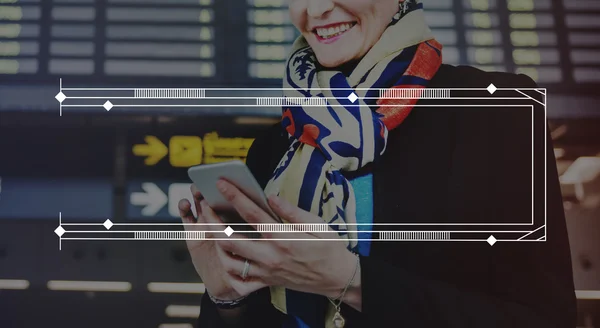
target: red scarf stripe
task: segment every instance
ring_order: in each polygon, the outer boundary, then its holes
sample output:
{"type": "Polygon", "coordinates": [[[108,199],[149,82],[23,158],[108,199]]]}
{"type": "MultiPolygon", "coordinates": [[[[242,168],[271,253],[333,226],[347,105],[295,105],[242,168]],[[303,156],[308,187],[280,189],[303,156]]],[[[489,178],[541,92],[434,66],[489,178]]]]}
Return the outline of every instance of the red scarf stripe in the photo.
{"type": "Polygon", "coordinates": [[[439,69],[440,63],[442,59],[438,54],[432,47],[433,46],[440,51],[441,51],[438,46],[442,47],[438,42],[434,41],[429,42],[430,45],[423,43],[418,47],[415,56],[415,61],[414,59],[405,72],[405,75],[419,77],[428,80],[432,78],[431,72],[435,72],[439,69]]]}
{"type": "MultiPolygon", "coordinates": [[[[377,101],[378,106],[386,105],[378,108],[377,112],[383,115],[382,121],[388,130],[392,130],[401,124],[408,116],[419,99],[418,98],[408,99],[390,98],[391,89],[425,89],[425,86],[419,85],[398,85],[392,87],[384,96],[377,101]]],[[[429,45],[424,43],[420,44],[412,61],[404,74],[406,76],[415,76],[430,81],[441,66],[442,59],[435,49],[437,49],[441,52],[442,45],[434,40],[429,40],[429,45]]]]}

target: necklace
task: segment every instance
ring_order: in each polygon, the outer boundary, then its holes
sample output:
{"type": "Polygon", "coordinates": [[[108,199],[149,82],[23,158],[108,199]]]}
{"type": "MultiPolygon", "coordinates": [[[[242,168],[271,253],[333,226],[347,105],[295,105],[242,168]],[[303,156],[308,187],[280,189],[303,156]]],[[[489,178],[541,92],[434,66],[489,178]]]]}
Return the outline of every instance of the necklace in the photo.
{"type": "Polygon", "coordinates": [[[345,320],[341,314],[340,312],[341,299],[337,305],[330,299],[330,301],[334,306],[336,309],[336,313],[334,314],[333,321],[332,319],[335,328],[343,328],[345,325],[345,320]]]}
{"type": "Polygon", "coordinates": [[[353,274],[350,280],[345,287],[340,296],[336,298],[337,304],[332,299],[328,297],[328,299],[335,308],[336,311],[333,317],[332,321],[335,328],[343,328],[345,325],[345,320],[341,313],[341,306],[344,297],[350,285],[354,282],[356,274],[360,265],[360,259],[358,255],[359,254],[355,254],[357,259],[355,269],[353,274]]]}

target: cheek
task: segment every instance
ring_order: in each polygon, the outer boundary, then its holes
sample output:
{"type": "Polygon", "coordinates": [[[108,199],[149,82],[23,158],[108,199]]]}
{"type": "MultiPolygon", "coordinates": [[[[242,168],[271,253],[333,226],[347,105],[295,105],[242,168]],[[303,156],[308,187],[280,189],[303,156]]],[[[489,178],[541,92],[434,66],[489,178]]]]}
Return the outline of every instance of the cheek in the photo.
{"type": "Polygon", "coordinates": [[[365,8],[363,12],[368,13],[370,20],[374,20],[370,23],[374,25],[376,21],[378,25],[387,25],[399,9],[399,0],[372,0],[371,3],[370,8],[365,8]]]}
{"type": "Polygon", "coordinates": [[[371,8],[370,14],[368,18],[368,27],[366,32],[371,36],[375,36],[378,39],[385,30],[388,24],[399,9],[398,5],[398,1],[380,0],[375,6],[371,8]]]}
{"type": "Polygon", "coordinates": [[[301,33],[305,32],[306,22],[306,6],[301,3],[304,1],[296,0],[292,0],[289,5],[289,17],[291,22],[301,33]]]}

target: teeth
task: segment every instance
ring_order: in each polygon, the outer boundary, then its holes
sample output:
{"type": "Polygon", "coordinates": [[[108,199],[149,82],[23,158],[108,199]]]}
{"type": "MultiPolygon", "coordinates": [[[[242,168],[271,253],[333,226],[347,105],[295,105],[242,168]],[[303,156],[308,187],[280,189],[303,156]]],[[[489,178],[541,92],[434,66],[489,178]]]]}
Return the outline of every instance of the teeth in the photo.
{"type": "Polygon", "coordinates": [[[326,28],[319,28],[315,31],[320,37],[325,38],[330,38],[338,35],[348,30],[352,27],[352,25],[347,23],[343,23],[345,24],[341,24],[334,27],[326,28]]]}

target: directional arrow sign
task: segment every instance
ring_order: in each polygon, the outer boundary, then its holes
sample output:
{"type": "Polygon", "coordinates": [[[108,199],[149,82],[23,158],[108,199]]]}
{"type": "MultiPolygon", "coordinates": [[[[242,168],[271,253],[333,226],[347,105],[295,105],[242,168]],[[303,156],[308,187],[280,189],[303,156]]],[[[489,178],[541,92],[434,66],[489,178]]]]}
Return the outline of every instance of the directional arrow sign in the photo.
{"type": "Polygon", "coordinates": [[[157,214],[168,202],[168,197],[155,183],[146,182],[141,185],[143,192],[136,192],[131,194],[130,199],[131,204],[137,206],[145,206],[141,211],[142,215],[147,216],[153,216],[157,214]]]}
{"type": "MultiPolygon", "coordinates": [[[[168,206],[168,210],[170,215],[174,217],[179,217],[179,211],[178,204],[181,199],[187,199],[193,205],[193,196],[190,189],[191,183],[171,183],[168,188],[168,200],[169,198],[168,206]]],[[[195,216],[197,215],[195,206],[192,206],[192,211],[195,216]]]]}
{"type": "Polygon", "coordinates": [[[168,149],[163,142],[154,136],[145,136],[145,140],[146,144],[140,144],[134,145],[132,150],[134,155],[137,156],[146,157],[145,162],[146,165],[151,166],[155,165],[163,158],[168,154],[168,149]]]}
{"type": "Polygon", "coordinates": [[[170,140],[169,144],[170,152],[169,161],[173,167],[190,167],[196,165],[201,164],[203,151],[201,138],[196,136],[173,136],[170,140]]]}

